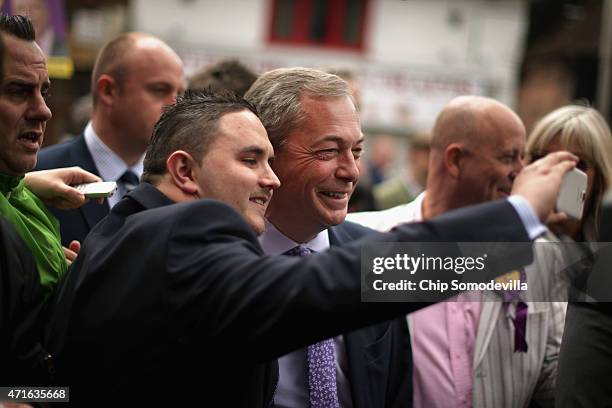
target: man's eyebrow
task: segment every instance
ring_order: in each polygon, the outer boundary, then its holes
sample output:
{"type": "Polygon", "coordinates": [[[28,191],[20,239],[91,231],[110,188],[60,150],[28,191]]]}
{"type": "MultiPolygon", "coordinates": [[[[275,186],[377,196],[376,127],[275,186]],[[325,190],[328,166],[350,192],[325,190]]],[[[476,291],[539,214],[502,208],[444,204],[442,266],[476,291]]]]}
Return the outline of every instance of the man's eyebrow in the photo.
{"type": "MultiPolygon", "coordinates": [[[[346,144],[346,140],[338,136],[332,135],[325,137],[318,142],[319,143],[330,142],[334,142],[338,144],[340,146],[345,146],[346,144]]],[[[355,144],[359,144],[364,142],[364,138],[363,134],[360,138],[355,144]]]]}
{"type": "Polygon", "coordinates": [[[253,153],[257,155],[263,155],[265,152],[265,150],[259,146],[255,145],[251,145],[243,148],[240,150],[240,153],[253,153]]]}
{"type": "MultiPolygon", "coordinates": [[[[24,87],[35,87],[39,84],[35,81],[34,81],[18,77],[8,78],[5,77],[4,84],[4,85],[8,85],[24,87]]],[[[50,88],[52,83],[48,80],[41,84],[42,89],[43,88],[50,88]]]]}
{"type": "Polygon", "coordinates": [[[32,81],[21,78],[17,77],[10,78],[12,77],[5,77],[4,82],[6,84],[8,84],[20,86],[33,86],[36,84],[32,81]]]}
{"type": "MultiPolygon", "coordinates": [[[[266,150],[261,147],[256,145],[251,145],[253,146],[248,146],[240,150],[241,155],[242,154],[254,154],[258,157],[262,157],[266,155],[266,150]]],[[[268,157],[268,161],[272,161],[275,159],[275,155],[271,153],[268,157]]]]}
{"type": "Polygon", "coordinates": [[[172,84],[166,81],[162,81],[156,80],[158,81],[152,81],[147,83],[146,86],[149,88],[161,87],[169,89],[172,88],[172,84]]]}

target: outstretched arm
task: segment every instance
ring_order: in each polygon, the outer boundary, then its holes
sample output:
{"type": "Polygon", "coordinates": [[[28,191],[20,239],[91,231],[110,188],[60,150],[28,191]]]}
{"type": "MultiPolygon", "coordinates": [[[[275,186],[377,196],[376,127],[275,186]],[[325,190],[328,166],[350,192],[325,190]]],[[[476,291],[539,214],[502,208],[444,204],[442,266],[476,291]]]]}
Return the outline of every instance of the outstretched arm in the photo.
{"type": "Polygon", "coordinates": [[[57,169],[36,171],[27,173],[24,181],[26,186],[46,204],[53,206],[59,209],[67,209],[78,208],[86,202],[85,196],[72,186],[77,184],[102,181],[99,177],[78,167],[69,167],[57,169]]]}

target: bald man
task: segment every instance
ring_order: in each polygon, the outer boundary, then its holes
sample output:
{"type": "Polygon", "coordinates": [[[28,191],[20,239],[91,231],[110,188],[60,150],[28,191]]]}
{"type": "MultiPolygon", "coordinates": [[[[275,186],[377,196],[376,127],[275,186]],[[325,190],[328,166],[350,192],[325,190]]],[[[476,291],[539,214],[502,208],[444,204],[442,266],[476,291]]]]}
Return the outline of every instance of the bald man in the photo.
{"type": "MultiPolygon", "coordinates": [[[[415,407],[524,407],[534,400],[541,406],[552,406],[558,355],[565,314],[565,304],[561,302],[541,303],[523,302],[520,297],[504,302],[501,294],[496,294],[485,303],[481,293],[470,293],[459,297],[456,302],[439,303],[408,316],[413,343],[413,382],[415,407]],[[528,312],[525,320],[517,319],[517,310],[528,312]],[[516,334],[515,322],[521,330],[516,334]]],[[[380,230],[388,230],[402,222],[414,222],[429,219],[458,208],[509,196],[515,178],[522,168],[526,136],[525,127],[517,115],[506,106],[492,99],[474,96],[454,98],[438,116],[433,130],[426,192],[422,193],[411,203],[380,212],[349,214],[348,219],[380,230]]],[[[548,254],[540,254],[535,263],[524,271],[530,291],[545,285],[545,281],[532,279],[538,266],[546,264],[548,254]]]]}
{"type": "Polygon", "coordinates": [[[76,210],[57,210],[53,213],[59,218],[63,245],[67,245],[73,240],[83,241],[89,231],[123,195],[136,185],[142,173],[144,153],[155,123],[161,115],[164,107],[174,102],[178,94],[182,93],[185,87],[183,65],[177,54],[164,41],[144,33],[127,33],[114,38],[103,47],[94,66],[91,87],[94,107],[91,121],[87,125],[82,135],[68,143],[47,148],[40,152],[37,169],[44,169],[77,165],[97,175],[105,181],[118,181],[118,193],[104,202],[102,206],[92,202],[76,210]]]}

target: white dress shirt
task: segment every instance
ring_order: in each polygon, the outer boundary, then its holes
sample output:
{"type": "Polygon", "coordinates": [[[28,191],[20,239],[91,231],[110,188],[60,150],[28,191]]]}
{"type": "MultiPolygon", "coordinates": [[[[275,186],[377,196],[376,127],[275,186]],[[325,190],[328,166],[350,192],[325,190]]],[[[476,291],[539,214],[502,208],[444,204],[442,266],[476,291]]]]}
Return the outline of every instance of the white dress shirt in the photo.
{"type": "MultiPolygon", "coordinates": [[[[309,408],[308,374],[307,370],[306,349],[301,349],[285,355],[279,358],[279,380],[274,399],[274,408],[309,408]]],[[[342,336],[336,336],[334,340],[336,351],[336,379],[340,408],[352,408],[351,388],[348,376],[348,360],[342,336]]],[[[265,253],[275,255],[282,254],[295,246],[300,245],[283,234],[272,224],[266,220],[266,228],[264,233],[259,237],[259,241],[265,253]]],[[[309,242],[301,244],[316,252],[322,252],[329,248],[330,244],[328,231],[324,230],[318,234],[309,242]]]]}
{"type": "Polygon", "coordinates": [[[129,166],[115,153],[106,145],[102,141],[95,132],[90,120],[85,129],[84,134],[85,142],[92,156],[95,165],[99,172],[99,176],[105,181],[117,181],[118,189],[114,195],[108,198],[110,209],[121,199],[126,192],[124,185],[119,180],[124,173],[128,170],[132,171],[140,179],[143,172],[144,153],[134,166],[129,166]]]}

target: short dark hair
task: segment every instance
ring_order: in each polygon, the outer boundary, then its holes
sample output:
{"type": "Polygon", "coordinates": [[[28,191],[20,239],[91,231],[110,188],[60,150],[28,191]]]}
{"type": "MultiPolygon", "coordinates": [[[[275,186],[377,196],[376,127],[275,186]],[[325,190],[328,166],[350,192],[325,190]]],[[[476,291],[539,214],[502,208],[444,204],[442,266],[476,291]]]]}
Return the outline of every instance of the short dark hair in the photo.
{"type": "Polygon", "coordinates": [[[136,33],[123,33],[112,39],[104,45],[98,54],[92,70],[91,86],[91,90],[94,106],[98,98],[98,93],[96,84],[102,74],[108,74],[112,76],[120,87],[126,80],[128,73],[128,66],[125,60],[125,56],[131,49],[135,43],[136,33]]]}
{"type": "Polygon", "coordinates": [[[188,89],[196,90],[201,89],[211,88],[216,91],[223,90],[228,90],[242,97],[254,82],[258,78],[256,74],[238,60],[234,59],[226,59],[205,67],[205,68],[197,73],[189,80],[188,89]]]}
{"type": "Polygon", "coordinates": [[[12,15],[0,14],[0,32],[17,37],[18,38],[30,42],[36,40],[35,31],[32,22],[27,16],[19,15],[12,15]]]}
{"type": "Polygon", "coordinates": [[[189,90],[182,96],[178,97],[175,104],[168,106],[156,124],[145,155],[142,180],[153,184],[157,184],[157,178],[167,173],[166,162],[171,154],[178,150],[182,150],[190,154],[198,163],[208,151],[215,139],[218,123],[223,115],[230,113],[247,110],[257,115],[256,109],[241,97],[229,92],[215,92],[210,89],[196,91],[189,90]]]}

